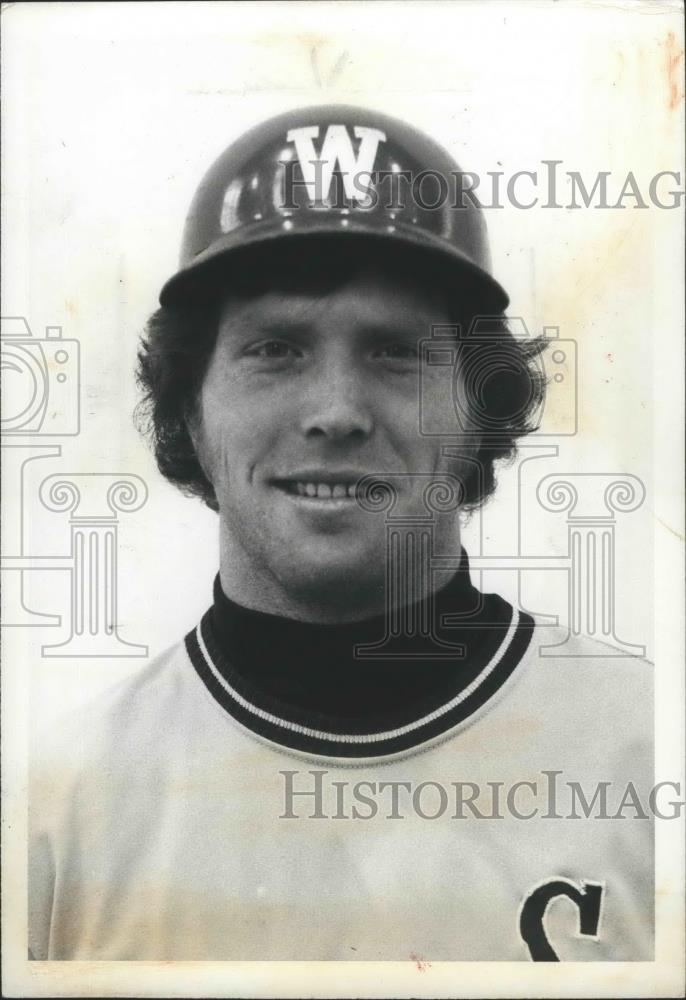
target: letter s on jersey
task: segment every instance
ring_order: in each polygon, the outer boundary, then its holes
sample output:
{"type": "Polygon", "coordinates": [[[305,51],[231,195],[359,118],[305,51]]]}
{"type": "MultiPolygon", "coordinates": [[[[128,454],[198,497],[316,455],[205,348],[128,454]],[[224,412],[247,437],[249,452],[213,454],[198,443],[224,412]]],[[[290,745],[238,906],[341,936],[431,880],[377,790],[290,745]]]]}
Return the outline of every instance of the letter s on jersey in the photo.
{"type": "Polygon", "coordinates": [[[519,917],[519,932],[528,948],[532,961],[560,961],[546,934],[544,920],[548,905],[555,899],[563,896],[569,898],[578,908],[578,935],[598,939],[604,888],[601,883],[582,881],[579,886],[567,878],[555,877],[540,883],[529,891],[522,904],[519,917]]]}

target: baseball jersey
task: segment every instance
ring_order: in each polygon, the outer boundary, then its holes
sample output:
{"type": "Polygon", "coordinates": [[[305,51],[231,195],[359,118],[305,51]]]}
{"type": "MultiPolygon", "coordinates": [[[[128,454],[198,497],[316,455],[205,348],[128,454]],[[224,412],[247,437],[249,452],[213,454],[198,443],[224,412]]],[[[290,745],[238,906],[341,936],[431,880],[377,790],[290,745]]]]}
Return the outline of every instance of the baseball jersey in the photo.
{"type": "Polygon", "coordinates": [[[279,715],[278,706],[255,704],[218,646],[207,615],[190,635],[67,723],[46,754],[34,761],[30,802],[30,953],[35,960],[279,960],[538,961],[651,960],[653,953],[653,859],[649,793],[652,783],[652,682],[650,665],[587,639],[569,639],[562,629],[541,626],[511,607],[509,623],[469,684],[419,715],[329,732],[319,717],[279,715]]]}

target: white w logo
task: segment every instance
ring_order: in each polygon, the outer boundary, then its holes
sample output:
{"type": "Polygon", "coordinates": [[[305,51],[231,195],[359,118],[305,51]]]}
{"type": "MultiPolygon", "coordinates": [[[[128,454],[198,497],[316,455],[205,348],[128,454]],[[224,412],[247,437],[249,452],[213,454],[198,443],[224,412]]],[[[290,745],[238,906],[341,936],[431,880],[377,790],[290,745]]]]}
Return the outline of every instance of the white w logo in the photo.
{"type": "Polygon", "coordinates": [[[356,158],[351,139],[345,125],[329,125],[319,155],[315,150],[314,139],[319,138],[319,126],[302,127],[289,130],[287,136],[288,142],[294,142],[304,181],[310,201],[314,203],[323,202],[323,195],[329,192],[337,163],[342,176],[345,193],[348,199],[360,202],[363,206],[369,202],[369,189],[379,142],[387,140],[385,133],[377,129],[359,126],[354,127],[355,137],[360,140],[358,153],[356,158]]]}

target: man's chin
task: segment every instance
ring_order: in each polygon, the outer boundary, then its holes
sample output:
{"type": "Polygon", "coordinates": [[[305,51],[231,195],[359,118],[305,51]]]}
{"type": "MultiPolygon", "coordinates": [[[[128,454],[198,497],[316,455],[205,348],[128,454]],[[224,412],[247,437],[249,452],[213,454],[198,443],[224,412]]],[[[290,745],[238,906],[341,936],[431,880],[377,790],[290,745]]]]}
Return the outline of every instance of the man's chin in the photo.
{"type": "Polygon", "coordinates": [[[319,606],[327,603],[344,610],[343,605],[370,609],[361,616],[373,616],[376,612],[376,604],[382,606],[385,578],[385,557],[383,551],[371,551],[369,547],[321,543],[317,545],[304,546],[283,562],[278,575],[283,587],[300,600],[319,606]]]}

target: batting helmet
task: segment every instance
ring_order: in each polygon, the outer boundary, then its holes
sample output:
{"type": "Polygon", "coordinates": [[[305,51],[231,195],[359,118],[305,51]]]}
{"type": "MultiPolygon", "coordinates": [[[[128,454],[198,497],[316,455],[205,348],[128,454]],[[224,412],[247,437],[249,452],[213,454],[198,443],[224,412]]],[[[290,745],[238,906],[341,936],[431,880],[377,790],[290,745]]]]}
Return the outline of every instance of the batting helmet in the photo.
{"type": "Polygon", "coordinates": [[[494,309],[503,310],[508,304],[507,294],[493,278],[484,215],[473,194],[465,188],[463,172],[453,158],[433,140],[415,128],[389,116],[356,107],[333,105],[290,111],[258,125],[227,148],[208,171],[196,193],[186,219],[178,272],[165,283],[159,298],[164,306],[186,301],[219,275],[230,282],[230,264],[242,249],[278,240],[306,238],[312,234],[362,237],[405,244],[447,259],[494,309]]]}

